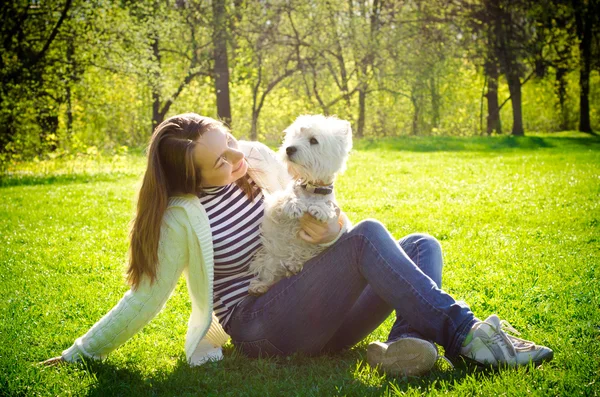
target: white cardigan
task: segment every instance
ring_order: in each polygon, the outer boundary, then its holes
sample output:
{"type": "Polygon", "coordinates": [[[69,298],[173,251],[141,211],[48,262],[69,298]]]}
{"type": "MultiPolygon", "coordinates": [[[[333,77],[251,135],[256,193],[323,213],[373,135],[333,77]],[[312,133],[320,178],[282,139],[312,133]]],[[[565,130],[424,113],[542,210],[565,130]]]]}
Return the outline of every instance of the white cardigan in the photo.
{"type": "MultiPolygon", "coordinates": [[[[82,357],[97,359],[103,359],[112,351],[116,349],[140,330],[161,311],[174,289],[182,272],[185,276],[192,305],[192,311],[188,324],[185,346],[186,357],[191,366],[201,365],[209,360],[219,360],[223,358],[221,346],[229,339],[212,310],[213,306],[213,254],[212,237],[208,217],[198,198],[193,195],[170,197],[168,207],[162,220],[158,252],[157,278],[152,285],[147,278],[143,279],[137,289],[126,292],[123,298],[83,336],[77,339],[73,345],[62,353],[62,357],[69,362],[77,361],[82,357]]],[[[290,178],[285,167],[277,158],[274,152],[262,143],[240,141],[240,148],[244,153],[249,164],[249,174],[258,185],[270,193],[284,188],[289,182],[290,178]]],[[[344,224],[337,238],[333,241],[322,246],[328,246],[336,241],[350,224],[346,216],[342,215],[344,224]]]]}

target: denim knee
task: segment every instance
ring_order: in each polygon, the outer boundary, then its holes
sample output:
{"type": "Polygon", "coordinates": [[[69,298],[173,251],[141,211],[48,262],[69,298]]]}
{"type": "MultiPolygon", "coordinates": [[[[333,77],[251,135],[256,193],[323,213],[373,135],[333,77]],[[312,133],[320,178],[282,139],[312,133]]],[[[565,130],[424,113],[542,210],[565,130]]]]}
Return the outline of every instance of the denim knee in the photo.
{"type": "Polygon", "coordinates": [[[413,233],[403,238],[401,241],[409,244],[413,243],[417,245],[420,250],[428,250],[431,252],[438,252],[441,256],[442,248],[440,242],[434,237],[426,233],[413,233]]]}
{"type": "Polygon", "coordinates": [[[405,237],[399,241],[400,245],[419,268],[429,277],[434,281],[440,289],[442,285],[443,257],[441,245],[437,239],[429,234],[421,233],[415,233],[405,237]]]}
{"type": "Polygon", "coordinates": [[[352,232],[358,235],[369,236],[383,232],[387,234],[387,230],[383,224],[379,221],[373,218],[369,218],[364,220],[353,226],[352,232]]]}

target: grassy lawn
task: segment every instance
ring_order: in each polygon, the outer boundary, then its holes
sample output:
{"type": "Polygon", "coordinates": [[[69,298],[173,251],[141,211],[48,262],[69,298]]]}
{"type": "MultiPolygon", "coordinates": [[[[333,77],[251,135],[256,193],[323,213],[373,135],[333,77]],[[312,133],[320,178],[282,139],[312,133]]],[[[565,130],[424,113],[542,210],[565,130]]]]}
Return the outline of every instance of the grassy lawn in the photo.
{"type": "Polygon", "coordinates": [[[482,370],[459,364],[453,369],[442,363],[424,378],[390,378],[365,364],[367,342],[385,338],[393,322],[391,317],[363,342],[343,354],[317,357],[296,356],[278,359],[247,359],[227,344],[223,361],[191,369],[185,362],[183,347],[190,307],[183,279],[164,309],[150,324],[102,363],[95,362],[44,369],[34,363],[59,354],[110,309],[127,290],[123,277],[127,246],[127,232],[144,163],[142,156],[130,155],[110,159],[31,163],[14,168],[0,183],[0,395],[108,395],[321,396],[338,395],[359,396],[440,394],[463,395],[600,395],[600,139],[573,132],[520,138],[439,138],[419,137],[357,142],[347,170],[336,185],[338,201],[354,223],[369,217],[380,219],[397,238],[415,231],[429,232],[441,241],[445,257],[443,288],[458,299],[466,301],[480,319],[496,313],[522,332],[523,337],[551,347],[555,352],[555,360],[538,368],[482,370]]]}

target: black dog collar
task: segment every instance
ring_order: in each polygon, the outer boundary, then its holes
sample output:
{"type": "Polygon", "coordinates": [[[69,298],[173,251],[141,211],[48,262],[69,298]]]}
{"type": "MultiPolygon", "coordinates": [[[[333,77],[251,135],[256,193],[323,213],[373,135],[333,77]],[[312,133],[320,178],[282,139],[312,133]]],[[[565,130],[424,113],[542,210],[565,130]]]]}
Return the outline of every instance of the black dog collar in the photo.
{"type": "Polygon", "coordinates": [[[310,193],[325,195],[331,194],[333,191],[333,184],[326,186],[315,185],[309,182],[308,182],[304,184],[300,184],[300,186],[310,193]]]}

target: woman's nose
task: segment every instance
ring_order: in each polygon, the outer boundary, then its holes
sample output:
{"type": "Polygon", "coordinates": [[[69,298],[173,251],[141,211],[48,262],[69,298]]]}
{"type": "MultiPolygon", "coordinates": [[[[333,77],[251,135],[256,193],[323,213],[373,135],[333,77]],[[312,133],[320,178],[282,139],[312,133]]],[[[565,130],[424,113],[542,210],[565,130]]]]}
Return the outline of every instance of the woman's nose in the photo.
{"type": "Polygon", "coordinates": [[[235,149],[231,149],[229,158],[232,164],[237,164],[244,156],[243,152],[240,151],[235,149]]]}

